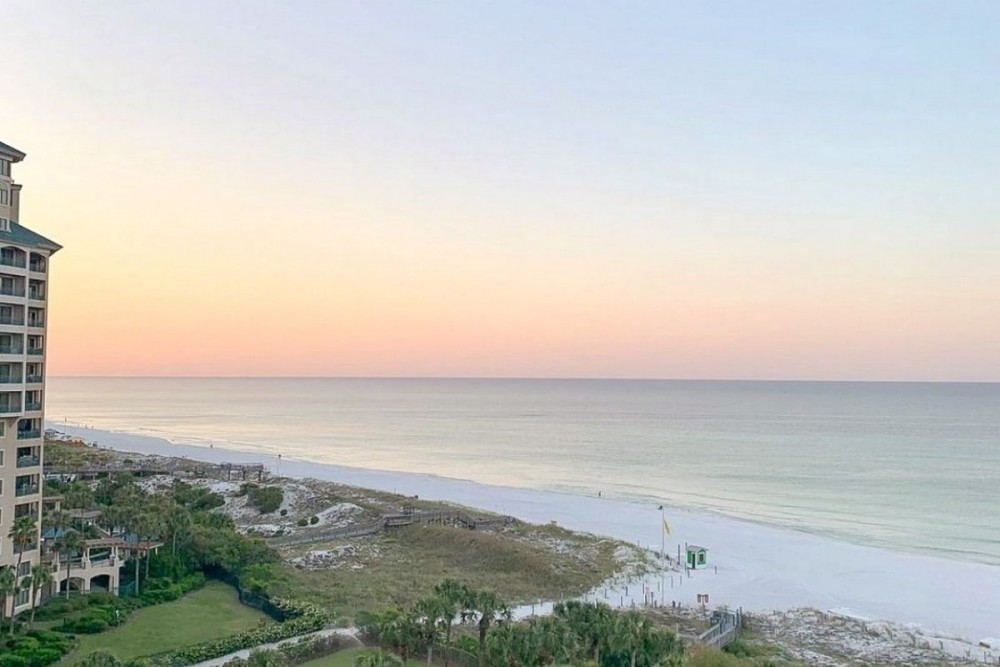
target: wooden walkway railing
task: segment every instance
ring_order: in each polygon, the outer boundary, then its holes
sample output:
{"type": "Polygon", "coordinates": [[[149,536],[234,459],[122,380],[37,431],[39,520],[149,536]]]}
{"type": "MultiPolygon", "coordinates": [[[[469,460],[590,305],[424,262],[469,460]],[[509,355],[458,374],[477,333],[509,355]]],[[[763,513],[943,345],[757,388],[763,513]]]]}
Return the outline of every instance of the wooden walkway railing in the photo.
{"type": "Polygon", "coordinates": [[[454,511],[437,511],[433,512],[410,512],[386,514],[375,520],[346,526],[315,530],[272,538],[269,542],[272,546],[288,546],[379,534],[388,531],[416,524],[434,524],[459,526],[471,530],[479,530],[506,526],[517,522],[516,518],[508,516],[492,517],[479,517],[454,511]]]}

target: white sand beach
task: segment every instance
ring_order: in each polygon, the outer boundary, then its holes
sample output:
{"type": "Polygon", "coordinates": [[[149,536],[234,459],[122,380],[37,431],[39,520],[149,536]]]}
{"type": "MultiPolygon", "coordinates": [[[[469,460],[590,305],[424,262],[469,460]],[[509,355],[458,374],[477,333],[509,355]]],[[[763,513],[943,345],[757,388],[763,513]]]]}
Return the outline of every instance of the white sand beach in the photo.
{"type": "MultiPolygon", "coordinates": [[[[668,507],[667,515],[672,531],[667,540],[667,552],[675,555],[678,543],[700,544],[708,548],[710,568],[696,572],[666,598],[693,605],[698,594],[709,594],[711,604],[737,606],[753,611],[805,607],[837,611],[847,615],[914,626],[930,637],[960,637],[975,643],[984,638],[1000,636],[1000,567],[976,563],[896,552],[847,543],[809,534],[668,507]]],[[[555,521],[566,528],[614,537],[659,549],[661,544],[660,513],[656,506],[599,498],[489,485],[428,475],[368,470],[283,458],[279,466],[282,476],[307,477],[456,503],[507,514],[536,523],[555,521]]],[[[218,462],[263,462],[275,470],[278,461],[273,456],[218,447],[211,448],[170,442],[161,438],[75,427],[59,423],[49,425],[59,431],[113,449],[218,462]]]]}

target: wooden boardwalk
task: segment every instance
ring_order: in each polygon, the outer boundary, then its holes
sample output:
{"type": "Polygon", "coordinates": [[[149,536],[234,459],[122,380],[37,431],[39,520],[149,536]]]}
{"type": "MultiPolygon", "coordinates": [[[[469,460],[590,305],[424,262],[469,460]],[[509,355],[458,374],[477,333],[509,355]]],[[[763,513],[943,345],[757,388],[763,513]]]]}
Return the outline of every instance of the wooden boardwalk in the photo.
{"type": "Polygon", "coordinates": [[[268,541],[273,546],[288,546],[364,536],[375,535],[416,524],[427,525],[431,524],[455,526],[471,530],[498,528],[517,523],[517,519],[509,516],[477,516],[455,511],[437,511],[435,512],[406,512],[385,514],[375,520],[344,526],[297,533],[276,537],[268,541]]]}

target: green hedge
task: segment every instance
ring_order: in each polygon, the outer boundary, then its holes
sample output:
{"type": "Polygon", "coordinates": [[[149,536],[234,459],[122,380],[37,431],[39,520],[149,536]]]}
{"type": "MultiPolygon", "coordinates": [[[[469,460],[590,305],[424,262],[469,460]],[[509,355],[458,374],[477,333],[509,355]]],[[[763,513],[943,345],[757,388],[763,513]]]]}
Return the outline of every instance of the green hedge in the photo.
{"type": "Polygon", "coordinates": [[[282,610],[288,619],[281,623],[267,622],[249,630],[234,635],[184,648],[152,655],[135,661],[135,664],[144,667],[183,667],[191,664],[224,656],[230,653],[284,640],[321,629],[327,624],[328,616],[316,606],[284,600],[273,600],[272,604],[282,610]]]}
{"type": "Polygon", "coordinates": [[[58,661],[76,645],[74,639],[55,632],[43,630],[33,630],[13,639],[0,639],[0,667],[44,667],[58,661]]]}

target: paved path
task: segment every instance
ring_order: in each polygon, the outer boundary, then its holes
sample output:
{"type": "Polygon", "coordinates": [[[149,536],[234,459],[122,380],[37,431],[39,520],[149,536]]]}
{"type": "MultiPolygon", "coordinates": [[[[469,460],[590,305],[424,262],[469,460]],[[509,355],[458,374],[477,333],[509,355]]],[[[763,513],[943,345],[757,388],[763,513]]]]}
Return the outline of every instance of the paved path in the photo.
{"type": "Polygon", "coordinates": [[[304,638],[333,636],[338,635],[352,639],[359,646],[363,645],[356,635],[356,628],[334,628],[325,629],[276,642],[234,652],[221,657],[193,664],[189,667],[218,667],[235,658],[247,658],[252,650],[271,649],[297,642],[304,638]]]}

